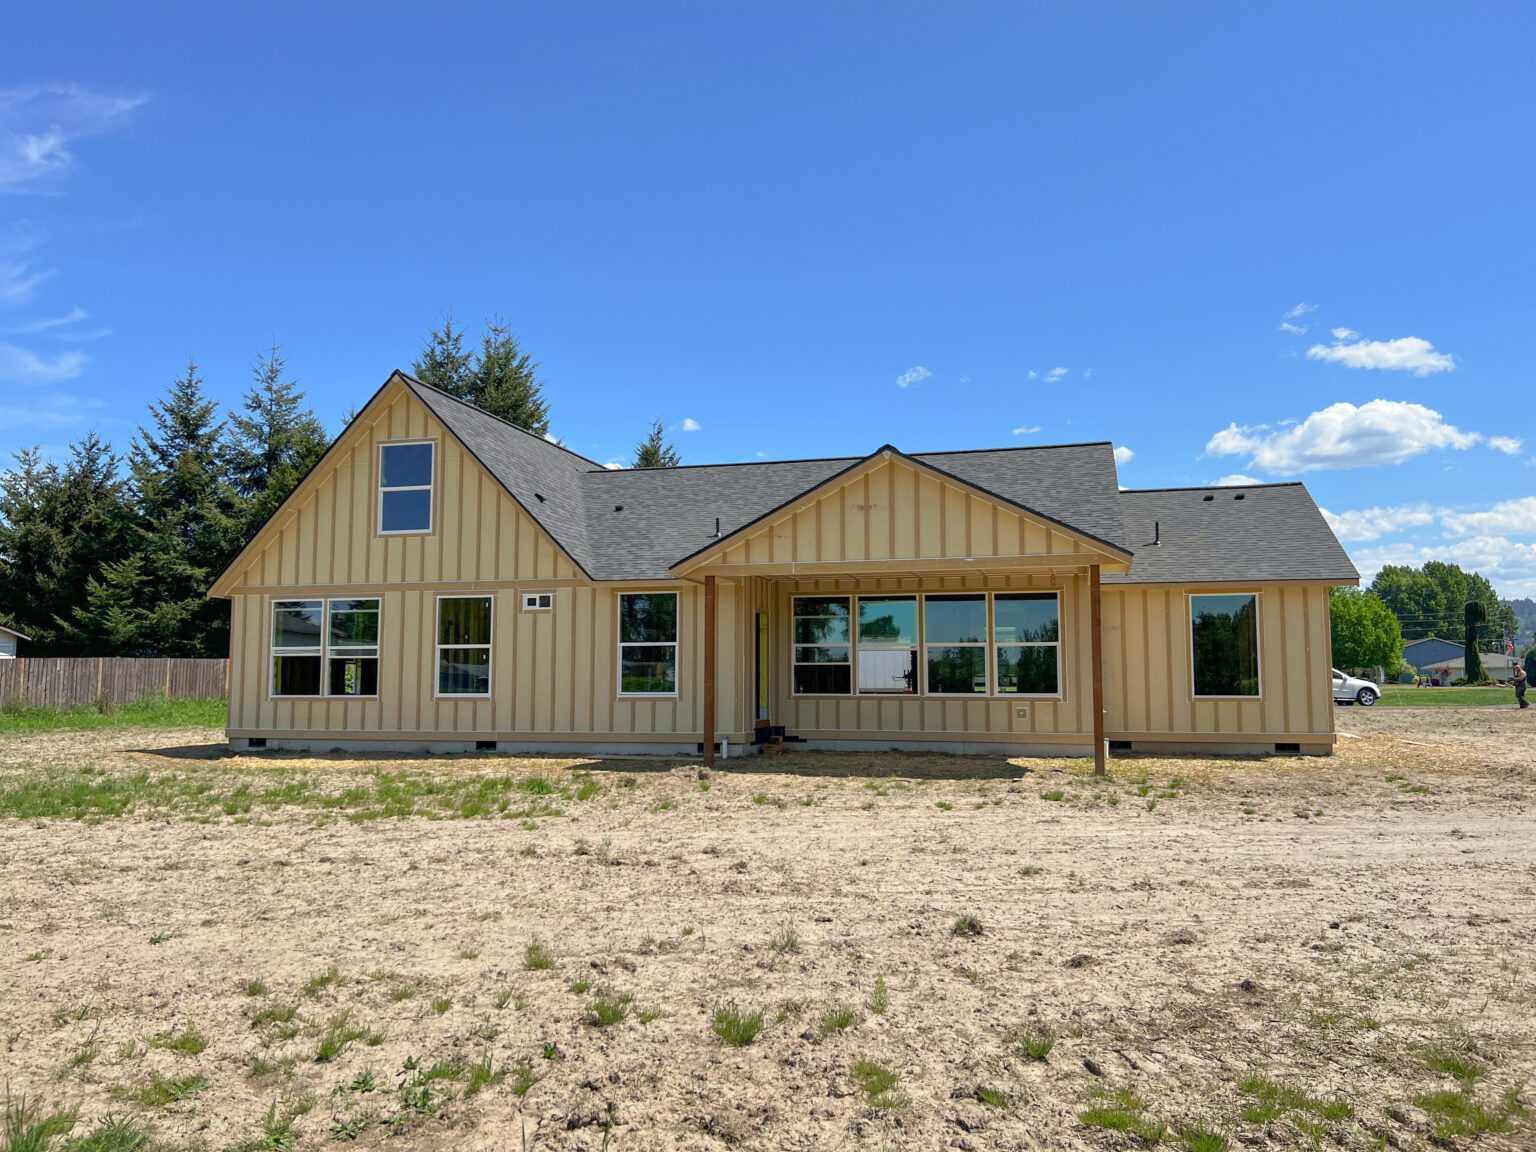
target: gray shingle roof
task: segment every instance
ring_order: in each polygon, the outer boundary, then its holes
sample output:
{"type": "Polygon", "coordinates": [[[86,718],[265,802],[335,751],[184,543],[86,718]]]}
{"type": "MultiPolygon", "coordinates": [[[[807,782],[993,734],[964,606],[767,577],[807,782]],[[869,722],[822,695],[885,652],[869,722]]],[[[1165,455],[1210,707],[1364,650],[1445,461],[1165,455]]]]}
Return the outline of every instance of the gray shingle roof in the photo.
{"type": "Polygon", "coordinates": [[[1302,483],[1251,486],[1134,490],[1120,492],[1128,543],[1135,556],[1129,574],[1104,576],[1105,583],[1289,580],[1323,580],[1350,582],[1358,579],[1358,573],[1302,483]],[[1151,545],[1160,524],[1160,545],[1151,545]]]}
{"type": "MultiPolygon", "coordinates": [[[[1085,444],[921,454],[910,457],[968,484],[1135,555],[1129,576],[1105,576],[1107,582],[1357,578],[1356,571],[1301,484],[1229,488],[1120,491],[1110,442],[1085,444]],[[1150,548],[1154,521],[1161,521],[1162,545],[1150,548]]],[[[447,426],[590,578],[604,580],[667,578],[673,565],[714,543],[716,517],[723,537],[751,524],[861,461],[855,457],[611,471],[573,452],[513,426],[401,373],[398,378],[447,426]]]]}

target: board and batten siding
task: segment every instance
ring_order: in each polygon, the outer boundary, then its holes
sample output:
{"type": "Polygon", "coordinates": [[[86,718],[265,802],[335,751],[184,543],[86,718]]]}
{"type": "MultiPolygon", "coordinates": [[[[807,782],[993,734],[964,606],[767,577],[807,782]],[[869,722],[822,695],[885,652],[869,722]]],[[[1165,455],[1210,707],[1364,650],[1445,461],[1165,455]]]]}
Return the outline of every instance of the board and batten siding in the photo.
{"type": "Polygon", "coordinates": [[[1331,643],[1327,586],[1258,583],[1239,586],[1106,585],[1103,590],[1103,639],[1106,722],[1108,738],[1132,740],[1180,739],[1221,740],[1263,736],[1282,741],[1332,742],[1334,729],[1331,690],[1331,643]],[[1252,700],[1194,698],[1192,681],[1189,595],[1257,592],[1259,602],[1260,697],[1252,700]]]}

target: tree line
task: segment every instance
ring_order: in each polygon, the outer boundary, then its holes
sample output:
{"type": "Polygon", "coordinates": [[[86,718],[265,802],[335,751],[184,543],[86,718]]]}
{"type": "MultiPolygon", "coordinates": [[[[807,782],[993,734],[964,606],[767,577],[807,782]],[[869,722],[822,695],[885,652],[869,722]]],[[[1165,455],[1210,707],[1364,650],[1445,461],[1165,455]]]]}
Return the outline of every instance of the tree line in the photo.
{"type": "MultiPolygon", "coordinates": [[[[331,438],[292,375],[278,345],[256,355],[250,384],[235,406],[225,408],[210,395],[203,372],[193,359],[148,410],[148,417],[121,456],[93,430],[70,444],[63,461],[45,460],[38,448],[22,450],[0,478],[0,623],[29,637],[24,653],[39,656],[131,656],[224,657],[229,647],[229,605],[205,599],[206,590],[324,454],[331,438]]],[[[489,319],[476,347],[465,348],[465,333],[448,318],[430,332],[412,370],[420,379],[535,434],[549,436],[550,410],[536,364],[500,318],[489,319]]],[[[682,460],[657,420],[635,448],[634,467],[676,466],[682,460]]]]}

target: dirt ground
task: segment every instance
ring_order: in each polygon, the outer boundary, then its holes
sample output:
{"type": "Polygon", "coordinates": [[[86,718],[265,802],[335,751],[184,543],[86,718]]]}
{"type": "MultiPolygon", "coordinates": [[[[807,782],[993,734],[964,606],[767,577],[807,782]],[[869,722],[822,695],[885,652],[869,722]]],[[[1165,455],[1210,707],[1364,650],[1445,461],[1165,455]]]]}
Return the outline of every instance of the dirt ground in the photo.
{"type": "Polygon", "coordinates": [[[0,740],[0,1076],[11,1094],[81,1108],[81,1131],[108,1113],[136,1118],[168,1147],[480,1149],[1053,1149],[1146,1147],[1222,1148],[1187,1130],[1219,1132],[1235,1147],[1533,1147],[1524,1098],[1505,1094],[1536,1078],[1536,793],[1531,712],[1343,708],[1337,756],[1233,761],[1114,759],[1109,781],[1094,781],[1077,762],[803,754],[729,762],[705,777],[684,761],[382,760],[222,754],[214,731],[67,734],[0,740]],[[534,807],[384,815],[363,794],[392,772],[390,789],[429,794],[433,780],[533,798],[534,807]],[[145,798],[120,815],[36,815],[73,789],[113,786],[145,798]],[[765,1014],[763,1032],[745,1046],[727,1046],[711,1028],[724,1005],[765,1014]],[[1471,1109],[1516,1132],[1460,1135],[1446,1116],[1471,1109]],[[525,965],[535,939],[557,966],[525,965]]]}

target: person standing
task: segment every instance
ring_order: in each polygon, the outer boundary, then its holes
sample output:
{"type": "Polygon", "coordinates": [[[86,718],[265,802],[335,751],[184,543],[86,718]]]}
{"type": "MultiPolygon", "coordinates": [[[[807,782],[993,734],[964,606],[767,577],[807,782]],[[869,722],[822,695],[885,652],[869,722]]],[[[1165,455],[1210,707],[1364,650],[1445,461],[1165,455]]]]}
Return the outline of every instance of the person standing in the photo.
{"type": "Polygon", "coordinates": [[[1512,680],[1518,706],[1522,709],[1529,707],[1529,703],[1526,699],[1526,692],[1528,685],[1528,678],[1524,665],[1516,664],[1512,680]]]}

